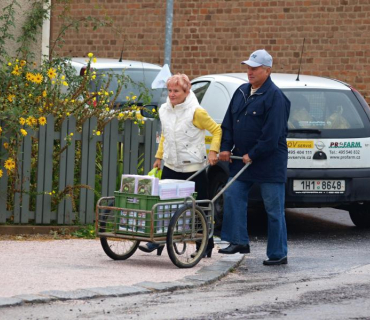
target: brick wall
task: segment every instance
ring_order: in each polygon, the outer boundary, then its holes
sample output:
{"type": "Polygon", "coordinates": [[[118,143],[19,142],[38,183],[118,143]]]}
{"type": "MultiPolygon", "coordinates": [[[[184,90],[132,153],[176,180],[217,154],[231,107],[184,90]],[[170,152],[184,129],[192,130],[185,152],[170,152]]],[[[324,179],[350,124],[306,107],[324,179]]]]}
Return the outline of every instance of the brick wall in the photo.
{"type": "MultiPolygon", "coordinates": [[[[352,84],[370,101],[370,0],[292,0],[288,1],[268,0],[243,1],[239,0],[174,0],[173,38],[171,72],[185,72],[192,78],[208,73],[239,72],[245,70],[240,64],[254,50],[264,48],[270,52],[274,59],[273,72],[297,73],[303,38],[305,38],[305,46],[300,73],[332,77],[352,84]]],[[[94,32],[86,28],[81,28],[79,34],[68,31],[65,46],[57,51],[59,55],[80,56],[92,52],[99,57],[114,57],[118,58],[122,48],[125,59],[141,60],[162,65],[164,56],[166,0],[73,0],[72,13],[79,17],[90,15],[98,17],[106,14],[114,20],[114,28],[105,27],[94,32]]],[[[57,16],[60,12],[58,5],[53,12],[52,23],[52,41],[60,30],[60,21],[57,16]]]]}

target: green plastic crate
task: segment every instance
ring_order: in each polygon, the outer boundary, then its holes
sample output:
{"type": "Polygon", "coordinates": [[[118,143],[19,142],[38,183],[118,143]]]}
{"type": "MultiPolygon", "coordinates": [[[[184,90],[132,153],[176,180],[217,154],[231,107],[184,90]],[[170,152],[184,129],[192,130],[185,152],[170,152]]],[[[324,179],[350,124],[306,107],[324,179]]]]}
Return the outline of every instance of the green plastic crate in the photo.
{"type": "MultiPolygon", "coordinates": [[[[140,210],[144,210],[151,211],[155,204],[162,203],[175,202],[176,204],[160,206],[157,206],[154,215],[154,221],[153,226],[155,235],[166,235],[168,226],[170,220],[179,207],[183,205],[184,198],[169,199],[161,200],[158,196],[154,196],[134,194],[115,191],[114,193],[115,199],[115,206],[124,209],[116,213],[116,217],[117,233],[127,234],[141,236],[149,236],[151,233],[151,214],[140,212],[140,210]]],[[[197,193],[193,193],[193,197],[196,198],[197,193]]]]}

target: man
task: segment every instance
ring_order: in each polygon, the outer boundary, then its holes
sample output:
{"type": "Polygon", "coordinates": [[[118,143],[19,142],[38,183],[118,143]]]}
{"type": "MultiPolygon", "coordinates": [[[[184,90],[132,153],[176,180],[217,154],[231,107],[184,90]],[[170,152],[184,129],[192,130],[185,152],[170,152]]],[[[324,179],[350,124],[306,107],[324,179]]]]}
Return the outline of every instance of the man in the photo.
{"type": "Polygon", "coordinates": [[[290,102],[282,92],[271,80],[272,57],[266,50],[257,50],[251,54],[248,60],[241,62],[247,66],[249,83],[241,85],[234,94],[222,123],[222,137],[219,160],[224,161],[230,161],[230,154],[242,157],[244,161],[236,160],[230,163],[230,176],[233,177],[248,162],[249,166],[242,174],[224,193],[224,214],[221,238],[231,244],[227,247],[218,251],[223,254],[246,253],[250,252],[249,240],[247,230],[247,205],[249,191],[254,183],[259,184],[264,204],[268,217],[268,232],[267,255],[268,259],[263,261],[263,265],[274,265],[287,264],[287,236],[284,207],[285,203],[285,185],[287,174],[287,168],[288,152],[286,138],[288,130],[287,125],[290,109],[290,102]]]}

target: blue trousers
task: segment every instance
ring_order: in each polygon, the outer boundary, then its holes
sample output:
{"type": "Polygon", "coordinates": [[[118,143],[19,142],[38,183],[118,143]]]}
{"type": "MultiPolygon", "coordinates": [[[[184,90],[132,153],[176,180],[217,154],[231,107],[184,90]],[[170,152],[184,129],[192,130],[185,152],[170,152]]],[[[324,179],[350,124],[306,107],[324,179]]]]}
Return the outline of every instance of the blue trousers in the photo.
{"type": "MultiPolygon", "coordinates": [[[[224,193],[224,212],[221,235],[221,239],[234,244],[244,245],[249,244],[249,240],[247,228],[247,218],[248,196],[250,190],[254,182],[235,180],[224,193]]],[[[285,183],[260,183],[261,193],[268,218],[268,231],[267,256],[270,259],[278,259],[287,256],[287,235],[284,204],[285,202],[285,183]]]]}

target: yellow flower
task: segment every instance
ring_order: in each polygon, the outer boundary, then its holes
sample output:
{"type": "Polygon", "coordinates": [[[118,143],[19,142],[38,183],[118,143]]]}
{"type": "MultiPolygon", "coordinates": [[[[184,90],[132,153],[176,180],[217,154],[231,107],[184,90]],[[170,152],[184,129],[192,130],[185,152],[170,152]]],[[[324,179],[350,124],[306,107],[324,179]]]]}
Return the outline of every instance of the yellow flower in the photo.
{"type": "Polygon", "coordinates": [[[92,75],[91,79],[92,77],[92,80],[94,80],[96,79],[96,75],[92,75]]]}
{"type": "Polygon", "coordinates": [[[64,80],[65,78],[64,74],[62,77],[61,75],[61,80],[64,80]]]}
{"type": "Polygon", "coordinates": [[[0,179],[3,175],[3,171],[4,170],[0,169],[0,179]]]}
{"type": "Polygon", "coordinates": [[[133,96],[132,98],[133,100],[137,99],[137,96],[133,96]]]}
{"type": "Polygon", "coordinates": [[[12,158],[8,158],[5,162],[4,166],[7,170],[11,170],[15,168],[15,162],[12,158]]]}
{"type": "Polygon", "coordinates": [[[68,83],[65,81],[63,81],[63,85],[66,86],[68,86],[68,83]]]}
{"type": "Polygon", "coordinates": [[[23,129],[20,130],[20,131],[23,136],[27,136],[27,131],[23,129]]]}
{"type": "Polygon", "coordinates": [[[13,64],[9,62],[8,65],[9,66],[11,66],[13,64]]]}
{"type": "Polygon", "coordinates": [[[15,65],[13,69],[12,74],[18,76],[21,74],[21,70],[18,65],[15,65]]]}
{"type": "Polygon", "coordinates": [[[34,75],[33,82],[38,83],[36,84],[40,84],[43,80],[43,75],[39,73],[38,73],[34,75]]]}
{"type": "Polygon", "coordinates": [[[26,121],[23,117],[20,117],[19,119],[19,123],[22,125],[24,125],[26,121]]]}
{"type": "Polygon", "coordinates": [[[130,100],[130,97],[128,96],[126,96],[126,100],[130,100]]]}
{"type": "Polygon", "coordinates": [[[99,136],[101,135],[101,132],[100,131],[96,131],[96,135],[99,136]]]}
{"type": "Polygon", "coordinates": [[[26,61],[25,60],[21,60],[20,63],[21,67],[25,66],[26,65],[26,61]]]}
{"type": "Polygon", "coordinates": [[[3,145],[5,149],[8,149],[9,146],[7,142],[6,141],[3,145]]]}
{"type": "Polygon", "coordinates": [[[65,114],[68,116],[71,114],[68,112],[65,114]]]}
{"type": "Polygon", "coordinates": [[[143,124],[146,122],[144,121],[140,122],[143,124]]]}
{"type": "Polygon", "coordinates": [[[28,126],[32,126],[33,124],[33,117],[31,116],[32,117],[28,117],[26,121],[26,123],[28,126]]]}
{"type": "Polygon", "coordinates": [[[0,127],[0,135],[2,132],[2,127],[0,127]]]}
{"type": "Polygon", "coordinates": [[[108,108],[104,109],[108,112],[111,110],[108,108]]]}
{"type": "Polygon", "coordinates": [[[152,112],[155,113],[156,111],[155,107],[154,109],[153,107],[152,112]]]}
{"type": "Polygon", "coordinates": [[[97,60],[94,56],[93,61],[94,64],[95,62],[96,64],[97,60]]]}
{"type": "Polygon", "coordinates": [[[93,53],[88,53],[88,57],[91,58],[93,57],[93,53]]]}
{"type": "Polygon", "coordinates": [[[75,133],[70,133],[70,136],[73,136],[74,134],[75,133]]]}
{"type": "Polygon", "coordinates": [[[34,79],[34,75],[32,73],[28,72],[26,74],[26,78],[28,81],[32,81],[33,83],[34,79]]]}
{"type": "Polygon", "coordinates": [[[47,96],[47,93],[45,89],[42,93],[42,96],[45,97],[47,96]]]}
{"type": "Polygon", "coordinates": [[[15,97],[15,95],[11,94],[9,94],[7,98],[9,102],[13,102],[13,101],[15,97]]]}
{"type": "Polygon", "coordinates": [[[47,123],[45,122],[47,122],[45,117],[40,117],[38,120],[39,124],[43,126],[47,123]]]}
{"type": "Polygon", "coordinates": [[[55,78],[57,74],[55,69],[54,68],[50,68],[47,72],[48,77],[51,79],[55,78]]]}

